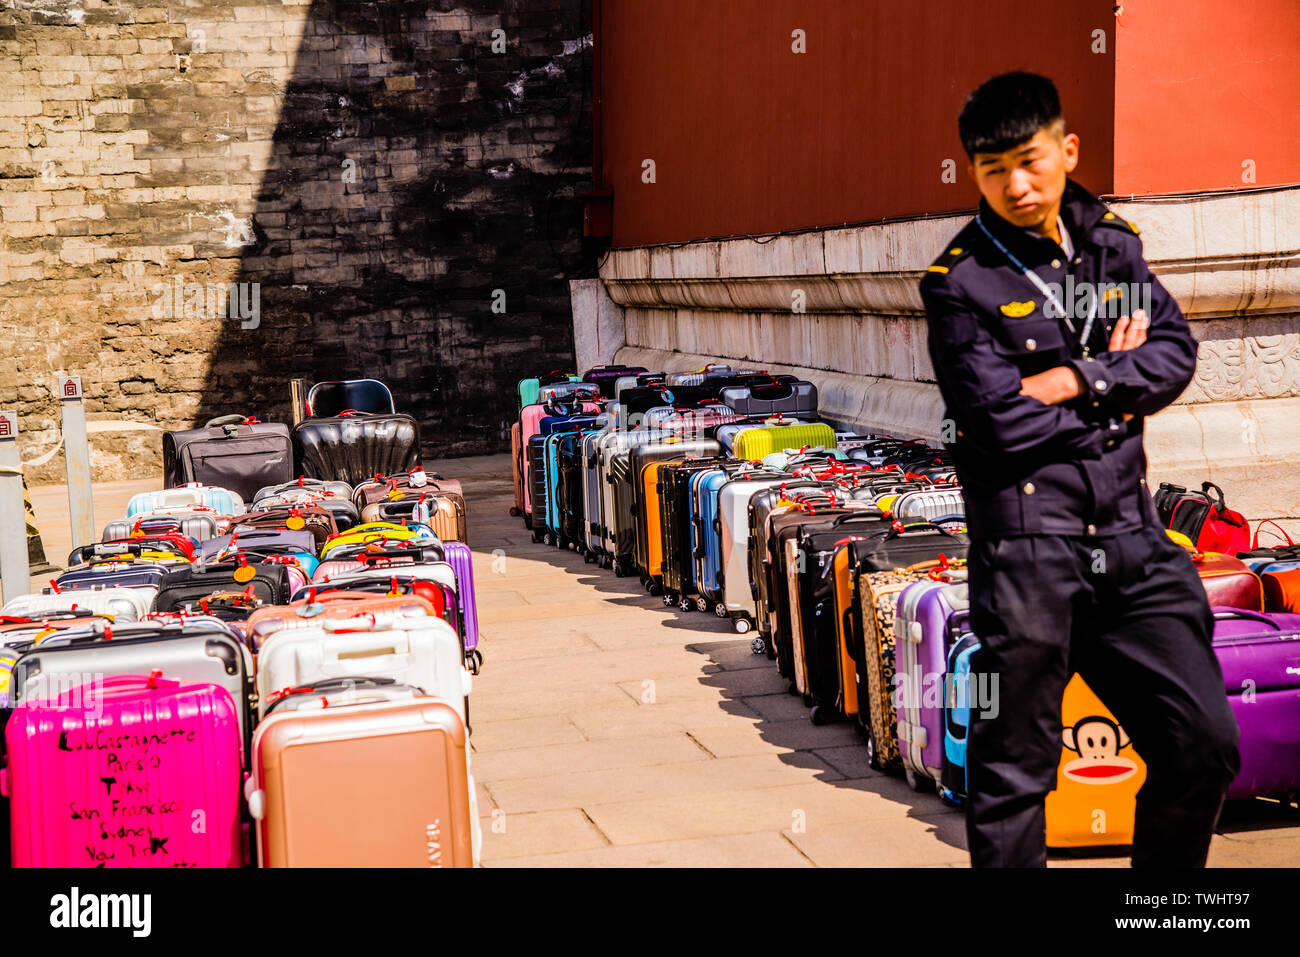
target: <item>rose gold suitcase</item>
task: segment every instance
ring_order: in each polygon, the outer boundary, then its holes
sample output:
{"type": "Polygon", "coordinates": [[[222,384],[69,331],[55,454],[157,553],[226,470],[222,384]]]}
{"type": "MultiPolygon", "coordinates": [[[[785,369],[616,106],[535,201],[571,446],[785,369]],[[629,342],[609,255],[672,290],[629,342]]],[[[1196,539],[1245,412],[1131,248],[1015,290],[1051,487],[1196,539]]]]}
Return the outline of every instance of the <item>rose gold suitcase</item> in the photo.
{"type": "Polygon", "coordinates": [[[254,735],[254,775],[245,787],[249,808],[258,825],[259,864],[264,867],[468,867],[476,865],[480,841],[473,781],[469,772],[466,728],[454,708],[436,699],[378,700],[372,704],[330,704],[330,694],[321,694],[320,707],[278,711],[265,717],[254,735]]]}
{"type": "Polygon", "coordinates": [[[422,491],[405,493],[400,497],[367,504],[362,511],[362,522],[375,522],[384,521],[398,523],[414,517],[417,521],[425,518],[423,512],[427,510],[427,522],[432,528],[437,537],[445,541],[467,541],[466,505],[463,496],[452,492],[422,491]]]}

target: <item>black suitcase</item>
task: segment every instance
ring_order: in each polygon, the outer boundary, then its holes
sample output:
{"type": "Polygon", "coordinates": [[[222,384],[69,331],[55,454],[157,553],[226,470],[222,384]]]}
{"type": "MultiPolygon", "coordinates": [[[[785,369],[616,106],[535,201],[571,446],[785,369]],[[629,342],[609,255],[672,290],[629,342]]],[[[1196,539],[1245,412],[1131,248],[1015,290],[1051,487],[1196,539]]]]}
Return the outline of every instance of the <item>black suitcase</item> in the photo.
{"type": "Polygon", "coordinates": [[[346,482],[354,487],[378,474],[388,475],[409,472],[419,464],[421,447],[418,425],[412,417],[403,413],[373,414],[347,412],[337,417],[305,419],[293,431],[294,448],[299,473],[311,478],[346,482]]]}
{"type": "Polygon", "coordinates": [[[290,595],[288,571],[285,565],[256,563],[255,558],[244,565],[234,562],[184,564],[169,569],[161,584],[153,606],[155,612],[173,612],[192,605],[196,608],[201,600],[215,593],[246,593],[251,588],[251,597],[262,604],[280,605],[288,603],[290,595]]]}
{"type": "Polygon", "coordinates": [[[755,378],[744,384],[724,388],[720,393],[720,401],[733,409],[739,415],[755,418],[766,418],[781,415],[808,421],[816,421],[818,408],[818,395],[816,386],[809,382],[796,380],[789,376],[775,377],[768,376],[755,378]]]}
{"type": "Polygon", "coordinates": [[[695,582],[695,566],[692,553],[690,485],[692,477],[700,471],[717,468],[729,461],[724,456],[687,460],[681,463],[664,466],[659,471],[658,490],[662,523],[663,575],[663,601],[666,606],[676,605],[683,611],[695,610],[698,593],[695,582]]]}
{"type": "Polygon", "coordinates": [[[231,415],[210,420],[203,428],[165,433],[163,437],[164,486],[170,488],[191,482],[227,488],[240,494],[245,501],[251,502],[259,488],[290,481],[293,477],[294,451],[288,426],[280,423],[262,423],[253,418],[231,415]]]}
{"type": "Polygon", "coordinates": [[[647,521],[648,505],[646,498],[650,491],[644,487],[643,469],[653,462],[682,459],[717,458],[722,452],[720,444],[712,439],[697,439],[679,440],[669,439],[662,442],[634,447],[629,454],[629,468],[627,474],[630,512],[632,519],[631,526],[619,525],[619,554],[626,559],[625,567],[633,565],[639,570],[643,584],[656,596],[662,592],[662,574],[649,574],[649,535],[661,536],[661,523],[652,528],[647,521]]]}

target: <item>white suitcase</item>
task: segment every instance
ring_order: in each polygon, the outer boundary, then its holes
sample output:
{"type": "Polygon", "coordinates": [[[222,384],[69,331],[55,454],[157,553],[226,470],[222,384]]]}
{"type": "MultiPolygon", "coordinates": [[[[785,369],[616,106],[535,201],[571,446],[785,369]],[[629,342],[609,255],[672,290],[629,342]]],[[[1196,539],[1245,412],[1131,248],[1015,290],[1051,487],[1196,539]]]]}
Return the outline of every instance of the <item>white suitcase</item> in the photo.
{"type": "Polygon", "coordinates": [[[965,514],[965,505],[962,493],[959,489],[938,489],[934,490],[914,491],[903,493],[894,501],[891,510],[895,518],[900,520],[915,519],[933,520],[940,517],[965,514]]]}
{"type": "Polygon", "coordinates": [[[137,494],[128,502],[127,517],[135,517],[140,515],[169,509],[201,507],[211,508],[223,515],[241,515],[247,510],[242,498],[238,493],[228,489],[191,483],[173,488],[137,494]]]}
{"type": "Polygon", "coordinates": [[[34,618],[60,611],[87,610],[99,615],[112,615],[114,622],[139,622],[147,616],[158,591],[157,587],[101,587],[103,588],[69,589],[56,594],[49,590],[12,599],[0,609],[0,615],[34,618]]]}
{"type": "Polygon", "coordinates": [[[334,678],[386,677],[418,688],[454,707],[467,724],[466,699],[472,688],[472,677],[465,667],[459,635],[446,622],[434,617],[413,621],[408,617],[378,615],[371,618],[325,620],[320,627],[285,629],[269,636],[259,650],[257,665],[257,686],[260,716],[265,716],[279,691],[334,678]]]}
{"type": "Polygon", "coordinates": [[[790,476],[784,475],[774,478],[733,479],[722,486],[718,494],[718,513],[723,575],[722,586],[723,602],[737,632],[743,634],[756,624],[757,606],[749,581],[751,563],[749,553],[749,507],[751,500],[758,491],[790,483],[790,476]]]}

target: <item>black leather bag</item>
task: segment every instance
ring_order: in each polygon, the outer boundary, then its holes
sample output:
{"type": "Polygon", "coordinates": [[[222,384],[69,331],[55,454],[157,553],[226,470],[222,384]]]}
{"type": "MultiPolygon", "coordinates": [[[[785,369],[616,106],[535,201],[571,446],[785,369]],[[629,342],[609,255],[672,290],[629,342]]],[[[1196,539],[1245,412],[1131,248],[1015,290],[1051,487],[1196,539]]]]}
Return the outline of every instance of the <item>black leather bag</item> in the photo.
{"type": "Polygon", "coordinates": [[[293,478],[293,448],[288,426],[280,423],[262,423],[253,418],[231,415],[211,420],[202,428],[166,433],[163,437],[164,486],[170,488],[191,482],[231,489],[250,502],[261,487],[286,482],[293,478]]]}
{"type": "Polygon", "coordinates": [[[295,429],[293,435],[294,450],[298,471],[306,477],[346,482],[355,486],[379,474],[387,475],[409,472],[420,463],[420,439],[418,425],[411,416],[404,414],[367,414],[349,411],[335,417],[305,419],[295,429]]]}

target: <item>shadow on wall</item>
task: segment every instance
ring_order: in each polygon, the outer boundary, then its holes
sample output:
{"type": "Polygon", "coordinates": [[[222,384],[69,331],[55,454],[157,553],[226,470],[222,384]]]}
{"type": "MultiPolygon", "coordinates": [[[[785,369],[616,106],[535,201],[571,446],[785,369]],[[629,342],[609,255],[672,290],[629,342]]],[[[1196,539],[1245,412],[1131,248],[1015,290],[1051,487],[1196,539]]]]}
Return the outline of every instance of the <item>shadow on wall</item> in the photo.
{"type": "Polygon", "coordinates": [[[198,420],[244,410],[288,422],[288,379],[380,378],[392,387],[399,409],[418,418],[426,455],[466,454],[507,449],[515,380],[543,369],[573,366],[568,279],[594,275],[594,258],[583,249],[580,194],[591,184],[590,0],[314,0],[304,26],[291,79],[283,94],[266,170],[249,228],[238,280],[247,321],[231,321],[214,351],[198,420]]]}

